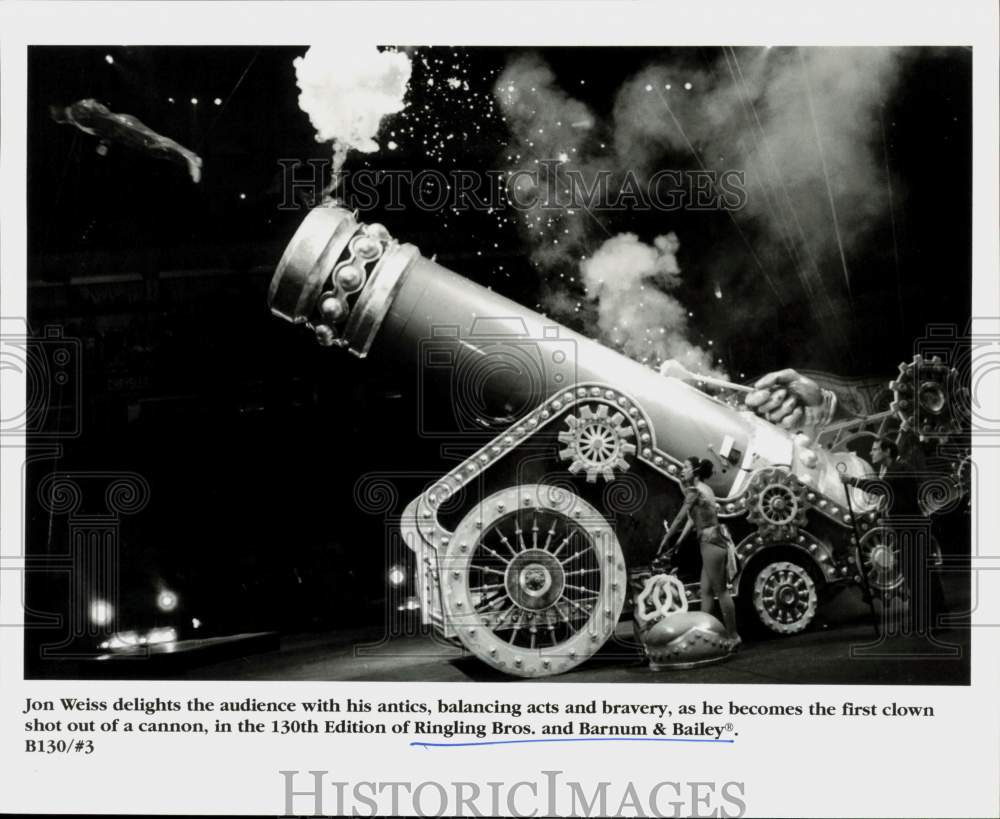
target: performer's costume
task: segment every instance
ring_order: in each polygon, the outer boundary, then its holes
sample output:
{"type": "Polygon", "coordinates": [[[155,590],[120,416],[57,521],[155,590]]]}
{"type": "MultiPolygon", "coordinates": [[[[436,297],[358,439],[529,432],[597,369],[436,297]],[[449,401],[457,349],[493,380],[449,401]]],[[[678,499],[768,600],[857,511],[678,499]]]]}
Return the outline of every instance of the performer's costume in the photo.
{"type": "Polygon", "coordinates": [[[107,142],[118,142],[162,158],[177,160],[185,163],[192,180],[196,183],[200,181],[202,160],[199,156],[171,139],[156,132],[131,115],[114,113],[96,100],[88,98],[63,108],[53,106],[50,110],[55,121],[61,124],[72,124],[80,130],[102,140],[102,145],[107,142]]]}

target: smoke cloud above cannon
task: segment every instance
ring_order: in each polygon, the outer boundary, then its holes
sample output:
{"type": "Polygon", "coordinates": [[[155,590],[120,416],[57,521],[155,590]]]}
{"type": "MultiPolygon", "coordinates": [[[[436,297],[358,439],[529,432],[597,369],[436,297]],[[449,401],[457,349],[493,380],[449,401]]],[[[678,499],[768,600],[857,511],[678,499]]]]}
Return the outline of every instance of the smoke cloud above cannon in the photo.
{"type": "MultiPolygon", "coordinates": [[[[805,300],[818,318],[838,312],[851,294],[851,278],[861,273],[860,244],[879,229],[887,235],[893,205],[886,151],[882,105],[898,81],[902,52],[893,49],[835,48],[816,49],[726,48],[713,64],[692,65],[690,50],[681,50],[673,61],[660,60],[637,73],[618,89],[611,116],[604,121],[560,84],[551,68],[536,54],[510,60],[493,91],[514,137],[505,153],[514,168],[531,170],[552,157],[561,160],[547,193],[568,194],[560,171],[572,171],[594,184],[603,172],[618,184],[630,178],[643,185],[662,168],[689,168],[720,173],[732,169],[744,173],[745,202],[730,214],[733,225],[722,231],[709,256],[697,259],[697,269],[711,272],[716,297],[732,293],[731,313],[734,333],[740,320],[758,322],[780,316],[786,293],[805,300]]],[[[624,265],[602,264],[605,286],[599,291],[586,288],[597,309],[591,316],[574,292],[575,274],[592,254],[609,260],[638,240],[613,236],[601,211],[575,207],[553,207],[552,195],[520,214],[535,264],[547,273],[542,304],[558,316],[592,322],[605,341],[613,344],[620,317],[628,310],[640,335],[620,335],[621,347],[640,360],[660,356],[685,342],[692,366],[716,362],[711,353],[687,339],[686,309],[658,279],[646,286],[641,301],[622,296],[635,289],[636,272],[624,265]],[[675,343],[650,349],[641,342],[659,331],[675,343]]]]}
{"type": "Polygon", "coordinates": [[[601,334],[631,358],[647,363],[657,363],[670,359],[677,359],[690,371],[707,375],[726,376],[713,366],[711,353],[689,341],[687,309],[669,291],[679,284],[681,271],[675,255],[680,245],[675,233],[656,237],[652,246],[641,242],[635,234],[621,234],[605,241],[592,256],[581,263],[580,267],[587,296],[596,303],[598,326],[601,334]]]}
{"type": "Polygon", "coordinates": [[[315,130],[317,142],[332,142],[334,158],[333,172],[339,171],[349,150],[371,153],[380,149],[376,138],[383,117],[402,111],[406,105],[405,98],[412,69],[409,56],[399,51],[388,50],[380,51],[373,45],[352,44],[348,39],[332,45],[310,47],[304,56],[294,61],[297,83],[300,90],[299,106],[308,115],[315,130]]]}
{"type": "MultiPolygon", "coordinates": [[[[898,81],[902,51],[884,48],[726,49],[715,63],[702,69],[662,61],[640,72],[619,90],[614,109],[615,155],[621,164],[635,169],[642,177],[656,171],[664,155],[685,155],[708,169],[736,168],[745,171],[746,205],[734,218],[751,231],[751,244],[762,265],[780,280],[795,276],[818,309],[850,294],[851,277],[861,264],[854,251],[875,226],[886,224],[890,206],[881,107],[898,81]]],[[[730,276],[737,272],[760,275],[752,264],[736,272],[730,260],[747,258],[734,231],[734,243],[722,246],[711,264],[730,276]]]]}
{"type": "MultiPolygon", "coordinates": [[[[611,234],[602,222],[602,215],[575,204],[567,171],[591,186],[606,173],[619,174],[626,170],[615,155],[593,111],[560,87],[550,67],[534,54],[510,62],[495,84],[495,94],[514,137],[507,149],[508,159],[528,169],[547,159],[542,184],[547,188],[532,206],[519,212],[534,264],[549,275],[543,287],[543,306],[558,317],[583,319],[588,335],[596,336],[636,360],[653,365],[674,357],[694,372],[724,375],[713,367],[713,354],[688,339],[688,310],[671,292],[679,282],[681,272],[675,255],[680,243],[675,233],[657,237],[652,245],[643,243],[635,233],[611,234]],[[584,287],[586,300],[574,299],[564,278],[570,270],[570,283],[581,282],[584,287]],[[561,197],[566,206],[556,206],[561,197]]],[[[532,184],[519,178],[517,184],[532,184]]]]}

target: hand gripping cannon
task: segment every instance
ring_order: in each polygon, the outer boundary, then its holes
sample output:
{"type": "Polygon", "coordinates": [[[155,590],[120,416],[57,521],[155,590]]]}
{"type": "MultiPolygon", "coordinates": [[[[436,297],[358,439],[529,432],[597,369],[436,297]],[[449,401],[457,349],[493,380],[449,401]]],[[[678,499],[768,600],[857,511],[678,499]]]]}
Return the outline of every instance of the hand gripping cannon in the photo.
{"type": "Polygon", "coordinates": [[[469,454],[407,505],[401,521],[403,535],[416,556],[418,591],[424,622],[504,673],[534,678],[564,672],[590,657],[609,639],[624,611],[631,609],[630,581],[653,559],[663,528],[682,503],[680,468],[685,457],[710,457],[717,467],[710,482],[735,541],[742,569],[734,587],[745,610],[771,631],[787,635],[803,630],[813,619],[822,587],[859,580],[865,567],[851,541],[878,527],[869,497],[852,489],[855,530],[839,472],[863,476],[869,466],[850,452],[833,452],[674,377],[665,376],[424,258],[415,246],[398,243],[381,224],[361,224],[349,210],[327,205],[310,211],[286,249],[271,283],[269,298],[272,313],[312,330],[321,345],[343,348],[373,363],[445,372],[450,386],[440,392],[441,416],[454,415],[454,442],[476,441],[469,454]]]}

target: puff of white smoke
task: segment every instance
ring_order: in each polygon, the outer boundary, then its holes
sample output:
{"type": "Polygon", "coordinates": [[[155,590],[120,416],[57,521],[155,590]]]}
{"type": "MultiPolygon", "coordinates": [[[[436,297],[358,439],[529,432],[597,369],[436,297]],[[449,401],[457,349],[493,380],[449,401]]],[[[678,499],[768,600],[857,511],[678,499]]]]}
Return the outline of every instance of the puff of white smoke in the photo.
{"type": "Polygon", "coordinates": [[[401,111],[407,105],[404,100],[412,70],[410,57],[400,51],[379,51],[377,47],[343,40],[334,45],[310,47],[304,56],[294,60],[297,83],[300,90],[299,106],[308,116],[316,132],[316,141],[333,143],[335,171],[340,168],[349,149],[371,154],[380,147],[375,140],[383,117],[401,111]]]}
{"type": "Polygon", "coordinates": [[[726,377],[713,367],[711,354],[688,340],[687,310],[669,291],[679,284],[681,271],[676,258],[679,242],[675,233],[657,237],[652,245],[642,243],[635,234],[625,233],[607,239],[592,256],[581,264],[582,277],[588,298],[592,300],[596,308],[598,329],[603,339],[635,359],[655,366],[666,359],[676,359],[692,372],[726,377]]]}
{"type": "MultiPolygon", "coordinates": [[[[681,62],[659,64],[643,70],[620,89],[615,106],[615,146],[620,162],[647,172],[683,158],[695,168],[743,171],[747,196],[744,208],[733,217],[751,231],[750,242],[766,269],[781,278],[798,276],[807,294],[828,303],[848,293],[852,253],[858,242],[888,218],[887,186],[881,146],[879,107],[895,85],[902,62],[902,50],[886,48],[724,49],[711,71],[696,70],[681,62]],[[680,77],[690,81],[694,91],[677,91],[680,77]]],[[[732,243],[718,243],[712,266],[719,274],[754,273],[756,269],[734,231],[732,243]],[[735,259],[743,269],[729,269],[735,259]]]]}

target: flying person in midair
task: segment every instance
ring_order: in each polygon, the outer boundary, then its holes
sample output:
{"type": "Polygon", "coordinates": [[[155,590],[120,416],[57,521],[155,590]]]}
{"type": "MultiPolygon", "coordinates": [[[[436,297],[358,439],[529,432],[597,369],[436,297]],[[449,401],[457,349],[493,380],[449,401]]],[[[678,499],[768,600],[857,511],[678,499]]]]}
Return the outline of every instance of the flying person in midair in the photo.
{"type": "Polygon", "coordinates": [[[99,153],[106,153],[108,144],[114,142],[144,151],[157,157],[185,163],[192,181],[198,183],[201,177],[202,159],[196,154],[169,138],[157,133],[133,116],[111,112],[107,107],[91,98],[87,98],[65,107],[55,106],[49,107],[53,118],[59,124],[70,124],[84,132],[100,139],[99,153]]]}

